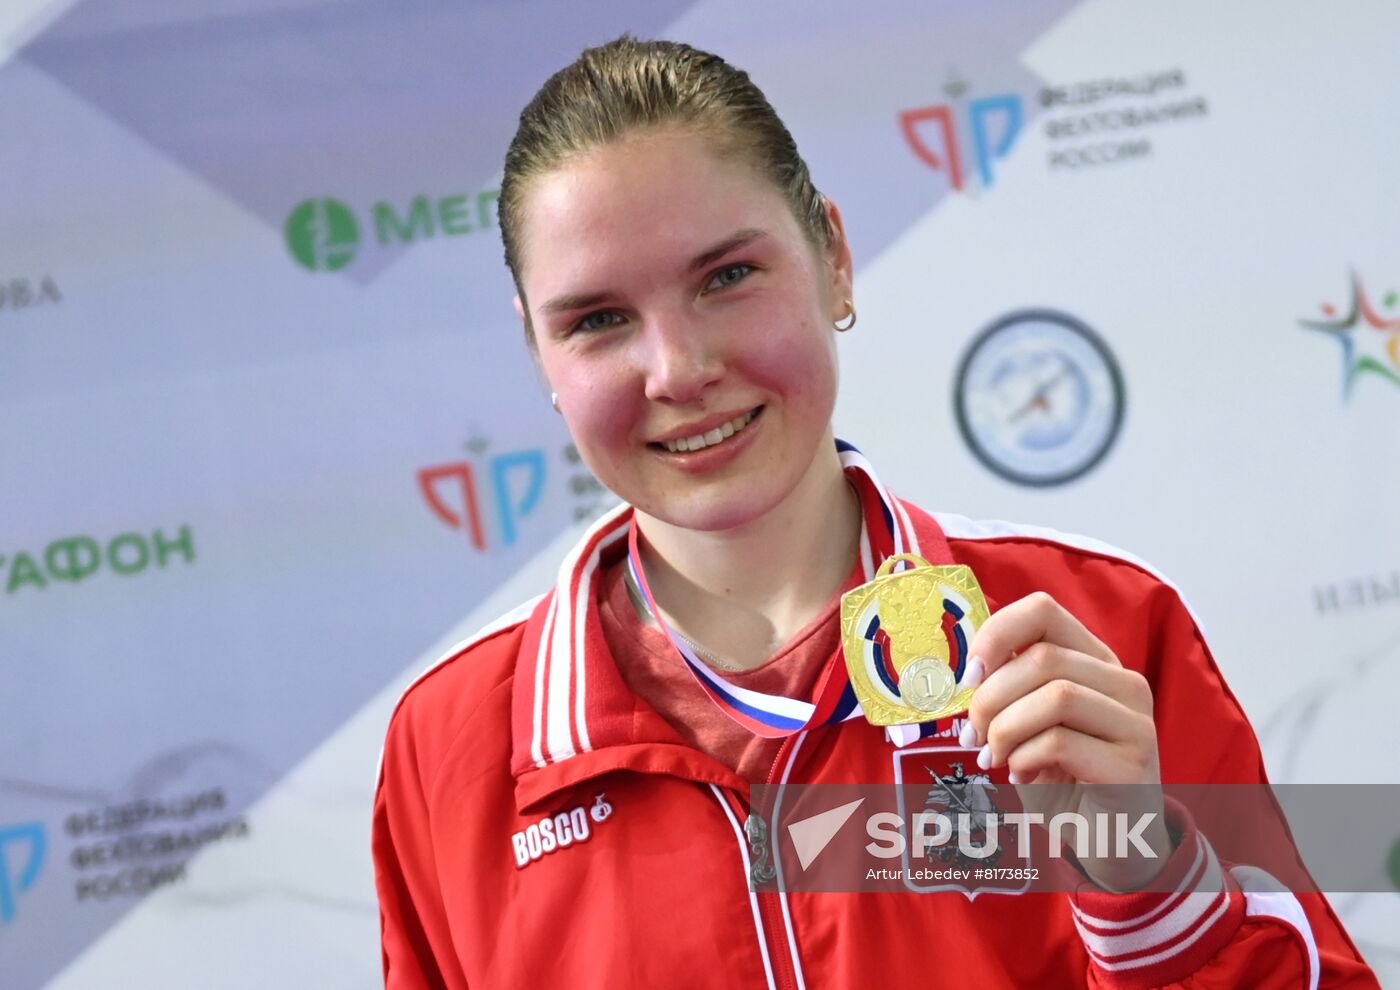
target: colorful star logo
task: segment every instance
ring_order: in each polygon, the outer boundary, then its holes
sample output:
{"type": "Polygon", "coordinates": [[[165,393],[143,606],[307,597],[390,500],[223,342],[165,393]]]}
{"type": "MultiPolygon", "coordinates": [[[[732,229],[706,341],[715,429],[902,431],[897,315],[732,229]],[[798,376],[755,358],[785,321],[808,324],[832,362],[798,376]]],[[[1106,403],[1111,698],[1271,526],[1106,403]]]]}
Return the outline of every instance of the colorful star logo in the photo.
{"type": "MultiPolygon", "coordinates": [[[[1329,334],[1340,343],[1343,353],[1344,395],[1349,397],[1354,381],[1362,372],[1372,371],[1400,386],[1400,317],[1384,320],[1369,301],[1360,278],[1353,272],[1351,276],[1351,299],[1347,315],[1338,318],[1336,306],[1326,303],[1320,308],[1328,320],[1299,320],[1304,328],[1329,334]]],[[[1392,289],[1381,301],[1385,309],[1394,311],[1400,301],[1400,296],[1392,289]]]]}

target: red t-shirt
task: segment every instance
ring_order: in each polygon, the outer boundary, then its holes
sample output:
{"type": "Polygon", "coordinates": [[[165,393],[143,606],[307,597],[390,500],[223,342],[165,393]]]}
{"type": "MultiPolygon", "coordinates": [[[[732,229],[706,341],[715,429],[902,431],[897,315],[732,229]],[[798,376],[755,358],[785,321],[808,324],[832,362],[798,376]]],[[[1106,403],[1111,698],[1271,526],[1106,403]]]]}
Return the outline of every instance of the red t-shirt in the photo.
{"type": "MultiPolygon", "coordinates": [[[[710,699],[659,626],[647,623],[633,606],[626,582],[626,557],[603,569],[600,592],[600,616],[603,633],[627,687],[665,719],[687,743],[732,768],[750,783],[766,783],[783,740],[760,737],[733,720],[710,699]]],[[[840,646],[839,607],[841,594],[861,583],[862,575],[858,562],[842,588],[812,620],[762,666],[742,672],[719,671],[722,677],[735,686],[759,692],[810,700],[822,672],[840,646]]]]}

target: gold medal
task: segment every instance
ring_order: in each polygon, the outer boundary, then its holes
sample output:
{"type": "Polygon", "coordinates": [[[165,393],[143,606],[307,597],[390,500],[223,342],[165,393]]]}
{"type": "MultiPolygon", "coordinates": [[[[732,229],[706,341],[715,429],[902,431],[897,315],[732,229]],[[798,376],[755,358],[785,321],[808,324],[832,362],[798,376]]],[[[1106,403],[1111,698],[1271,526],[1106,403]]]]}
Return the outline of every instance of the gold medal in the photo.
{"type": "Polygon", "coordinates": [[[851,682],[868,722],[882,726],[928,722],[965,712],[976,688],[958,689],[952,665],[957,657],[964,660],[973,634],[990,615],[984,596],[971,569],[962,565],[932,565],[918,555],[902,554],[885,559],[873,580],[843,595],[841,605],[842,643],[851,682]],[[894,567],[903,560],[915,566],[895,573],[894,567]],[[951,644],[946,629],[960,642],[951,644]]]}

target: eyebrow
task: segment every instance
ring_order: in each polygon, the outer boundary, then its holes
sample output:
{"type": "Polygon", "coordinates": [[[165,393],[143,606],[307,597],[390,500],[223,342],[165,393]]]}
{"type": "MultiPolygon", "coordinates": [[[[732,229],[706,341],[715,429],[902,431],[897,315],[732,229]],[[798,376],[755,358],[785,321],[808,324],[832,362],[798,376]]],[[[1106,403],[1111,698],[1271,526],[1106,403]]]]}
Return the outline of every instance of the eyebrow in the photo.
{"type": "Polygon", "coordinates": [[[767,236],[765,231],[755,228],[745,228],[728,237],[699,255],[691,261],[687,268],[689,272],[693,273],[705,268],[723,256],[740,247],[767,236]]]}
{"type": "MultiPolygon", "coordinates": [[[[743,228],[694,257],[686,267],[687,272],[693,273],[707,267],[720,258],[737,249],[767,236],[767,232],[757,228],[743,228]]],[[[561,313],[590,307],[608,300],[612,292],[597,292],[566,294],[553,298],[539,308],[544,313],[561,313]]]]}

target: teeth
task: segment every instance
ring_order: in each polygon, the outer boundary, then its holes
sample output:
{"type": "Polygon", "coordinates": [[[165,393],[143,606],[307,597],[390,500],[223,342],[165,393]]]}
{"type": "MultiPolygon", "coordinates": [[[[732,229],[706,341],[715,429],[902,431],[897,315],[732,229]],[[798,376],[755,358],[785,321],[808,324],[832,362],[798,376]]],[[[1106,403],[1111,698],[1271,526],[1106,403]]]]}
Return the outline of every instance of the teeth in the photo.
{"type": "Polygon", "coordinates": [[[669,452],[688,452],[719,444],[741,430],[750,423],[756,414],[756,410],[727,422],[705,433],[673,441],[666,441],[662,444],[669,452]]]}

